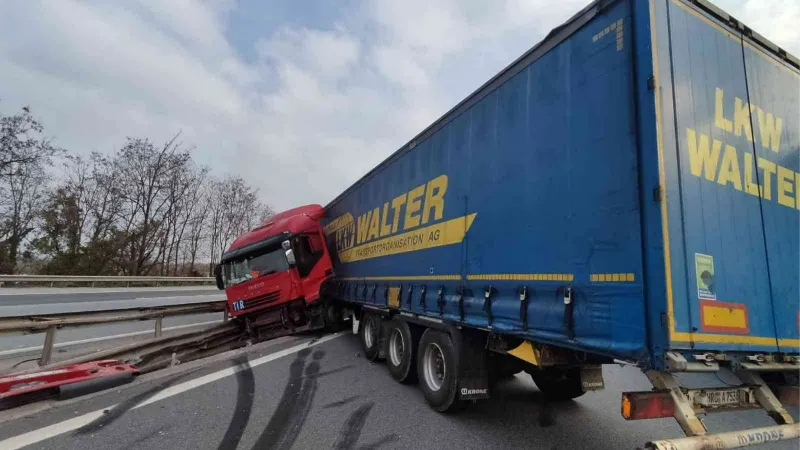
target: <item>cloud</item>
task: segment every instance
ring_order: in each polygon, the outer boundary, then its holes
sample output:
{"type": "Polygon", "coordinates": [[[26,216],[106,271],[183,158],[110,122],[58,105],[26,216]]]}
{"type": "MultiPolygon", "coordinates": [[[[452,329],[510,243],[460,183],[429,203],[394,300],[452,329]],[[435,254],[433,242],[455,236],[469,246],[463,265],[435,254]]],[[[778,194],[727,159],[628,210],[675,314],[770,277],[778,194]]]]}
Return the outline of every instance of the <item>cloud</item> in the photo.
{"type": "Polygon", "coordinates": [[[782,0],[716,0],[715,3],[734,17],[783,48],[796,57],[800,57],[800,28],[798,24],[800,20],[800,3],[782,0]]]}
{"type": "MultiPolygon", "coordinates": [[[[424,1],[365,0],[322,20],[308,18],[309,11],[271,2],[266,10],[249,13],[294,18],[282,25],[245,30],[261,37],[243,47],[235,35],[260,22],[232,22],[233,12],[245,5],[229,0],[139,0],[123,3],[69,0],[41,1],[1,3],[0,10],[0,107],[5,114],[29,104],[58,143],[74,152],[113,151],[129,136],[145,136],[163,142],[182,129],[184,142],[196,146],[195,158],[218,173],[238,173],[260,189],[264,200],[281,209],[304,203],[326,203],[488,79],[586,4],[585,0],[568,0],[555,4],[542,0],[458,0],[424,1]]],[[[739,2],[728,0],[719,5],[797,55],[799,7],[774,0],[739,2]]]]}

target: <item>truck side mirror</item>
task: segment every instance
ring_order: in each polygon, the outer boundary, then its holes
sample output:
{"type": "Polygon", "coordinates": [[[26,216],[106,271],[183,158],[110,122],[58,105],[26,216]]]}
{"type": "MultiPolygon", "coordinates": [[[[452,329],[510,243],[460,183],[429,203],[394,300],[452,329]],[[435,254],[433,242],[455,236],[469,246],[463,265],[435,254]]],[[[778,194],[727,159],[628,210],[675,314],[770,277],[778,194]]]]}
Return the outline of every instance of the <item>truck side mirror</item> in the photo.
{"type": "Polygon", "coordinates": [[[224,285],[222,277],[222,268],[220,264],[215,265],[214,274],[217,288],[220,290],[224,290],[224,285]]]}
{"type": "Polygon", "coordinates": [[[287,261],[290,266],[295,266],[296,262],[295,256],[292,249],[289,249],[285,251],[285,253],[287,261]]]}

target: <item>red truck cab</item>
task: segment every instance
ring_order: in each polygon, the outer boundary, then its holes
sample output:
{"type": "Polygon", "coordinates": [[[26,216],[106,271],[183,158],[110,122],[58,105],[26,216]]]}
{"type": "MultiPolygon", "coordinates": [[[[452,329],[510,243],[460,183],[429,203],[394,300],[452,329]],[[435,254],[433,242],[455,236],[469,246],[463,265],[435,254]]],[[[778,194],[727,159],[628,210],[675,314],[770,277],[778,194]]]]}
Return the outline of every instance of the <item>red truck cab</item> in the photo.
{"type": "Polygon", "coordinates": [[[311,328],[317,328],[313,319],[321,314],[320,292],[324,283],[334,275],[320,220],[325,216],[321,205],[307,205],[285,211],[265,220],[257,227],[238,237],[223,255],[215,273],[218,288],[226,290],[228,315],[235,318],[245,316],[248,322],[261,325],[271,323],[281,324],[285,328],[296,328],[307,325],[311,328]]]}

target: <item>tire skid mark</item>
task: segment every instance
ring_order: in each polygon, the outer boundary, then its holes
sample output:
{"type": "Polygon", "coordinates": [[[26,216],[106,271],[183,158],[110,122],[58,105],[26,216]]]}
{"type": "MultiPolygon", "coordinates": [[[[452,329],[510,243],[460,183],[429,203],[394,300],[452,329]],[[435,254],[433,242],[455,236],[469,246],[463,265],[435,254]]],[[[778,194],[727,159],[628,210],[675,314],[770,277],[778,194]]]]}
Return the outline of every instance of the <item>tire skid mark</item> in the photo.
{"type": "Polygon", "coordinates": [[[304,349],[297,353],[297,356],[290,366],[290,375],[279,403],[269,422],[253,447],[254,450],[266,449],[289,450],[293,445],[301,431],[308,415],[318,386],[318,375],[320,371],[320,361],[326,353],[322,350],[317,350],[313,353],[311,362],[306,367],[306,360],[312,349],[304,349]]]}
{"type": "Polygon", "coordinates": [[[235,407],[233,415],[223,438],[218,447],[219,450],[232,450],[236,449],[242,437],[251,415],[254,398],[255,384],[253,372],[250,366],[249,361],[245,355],[241,355],[234,360],[241,369],[236,375],[237,387],[237,395],[235,407]]]}
{"type": "Polygon", "coordinates": [[[194,370],[175,377],[163,383],[157,385],[143,392],[128,399],[108,410],[103,416],[98,418],[90,423],[74,431],[73,435],[77,436],[95,433],[101,429],[111,424],[120,418],[131,409],[163,390],[192,375],[196,371],[194,370]]]}
{"type": "Polygon", "coordinates": [[[348,397],[341,400],[329,403],[323,406],[323,409],[327,409],[339,407],[343,406],[352,402],[360,398],[360,395],[353,395],[355,396],[348,397]]]}
{"type": "Polygon", "coordinates": [[[383,437],[372,443],[360,446],[357,450],[376,450],[384,445],[400,441],[400,437],[396,434],[392,433],[383,437]]]}
{"type": "Polygon", "coordinates": [[[139,436],[131,443],[122,448],[122,450],[125,450],[137,448],[141,448],[143,443],[147,442],[156,437],[164,434],[167,430],[171,430],[174,426],[168,426],[164,427],[157,427],[151,431],[143,434],[139,436]]]}
{"type": "Polygon", "coordinates": [[[319,372],[313,375],[305,375],[308,377],[312,377],[319,378],[337,373],[351,369],[355,367],[354,365],[348,365],[322,372],[319,372]]]}
{"type": "Polygon", "coordinates": [[[334,450],[353,450],[358,441],[369,414],[371,410],[374,406],[374,402],[370,402],[358,407],[348,418],[345,422],[336,442],[333,447],[334,450]]]}

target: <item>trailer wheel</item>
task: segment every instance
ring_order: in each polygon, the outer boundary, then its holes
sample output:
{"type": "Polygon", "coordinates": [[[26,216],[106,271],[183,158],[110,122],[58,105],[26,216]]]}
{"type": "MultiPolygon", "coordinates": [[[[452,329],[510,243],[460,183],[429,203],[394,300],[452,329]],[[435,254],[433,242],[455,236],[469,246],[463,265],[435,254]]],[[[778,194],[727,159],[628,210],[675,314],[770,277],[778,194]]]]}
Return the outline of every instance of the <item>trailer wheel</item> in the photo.
{"type": "Polygon", "coordinates": [[[366,359],[375,360],[378,358],[380,351],[380,334],[381,320],[379,316],[366,313],[363,317],[359,327],[359,332],[360,338],[366,359]]]}
{"type": "Polygon", "coordinates": [[[582,396],[584,393],[581,382],[580,368],[551,368],[543,369],[539,368],[528,370],[533,380],[546,399],[553,401],[564,401],[573,399],[582,396]]]}
{"type": "Polygon", "coordinates": [[[386,343],[387,347],[386,352],[387,356],[386,360],[389,372],[394,379],[399,382],[409,384],[417,381],[416,357],[416,353],[419,340],[419,335],[413,332],[407,322],[396,317],[387,323],[385,328],[387,340],[386,343]]]}
{"type": "Polygon", "coordinates": [[[417,370],[421,388],[428,404],[435,410],[439,412],[451,411],[457,409],[461,403],[458,396],[457,355],[451,339],[448,334],[432,329],[427,329],[421,337],[417,353],[417,370]]]}
{"type": "Polygon", "coordinates": [[[493,385],[498,382],[511,379],[517,374],[521,372],[525,369],[523,362],[512,356],[490,352],[487,360],[489,381],[493,385]]]}

